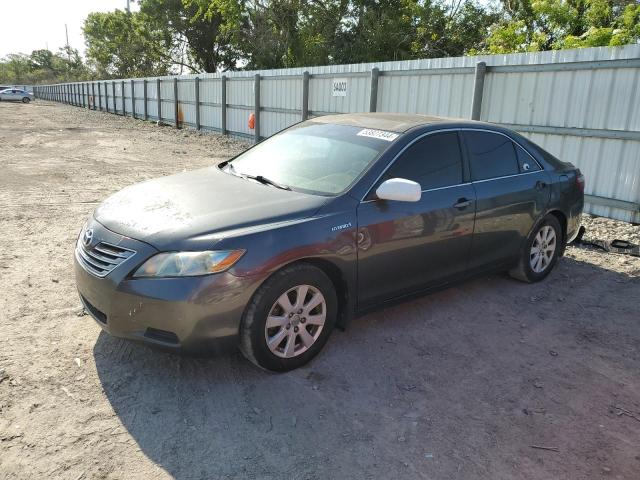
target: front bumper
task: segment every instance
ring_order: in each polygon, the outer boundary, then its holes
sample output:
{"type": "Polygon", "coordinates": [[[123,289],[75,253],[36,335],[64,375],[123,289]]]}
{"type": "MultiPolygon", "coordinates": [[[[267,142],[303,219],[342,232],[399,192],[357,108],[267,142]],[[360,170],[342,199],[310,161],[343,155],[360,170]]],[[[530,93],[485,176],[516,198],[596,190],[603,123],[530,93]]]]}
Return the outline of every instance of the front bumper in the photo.
{"type": "Polygon", "coordinates": [[[102,278],[88,272],[79,258],[78,245],[74,254],[74,266],[77,289],[86,310],[106,332],[114,336],[142,341],[172,349],[194,351],[221,351],[237,345],[240,323],[245,306],[257,287],[257,282],[249,277],[238,277],[228,272],[198,277],[143,279],[132,279],[129,274],[157,251],[149,245],[114,233],[93,221],[94,242],[104,242],[134,250],[136,254],[102,278]]]}

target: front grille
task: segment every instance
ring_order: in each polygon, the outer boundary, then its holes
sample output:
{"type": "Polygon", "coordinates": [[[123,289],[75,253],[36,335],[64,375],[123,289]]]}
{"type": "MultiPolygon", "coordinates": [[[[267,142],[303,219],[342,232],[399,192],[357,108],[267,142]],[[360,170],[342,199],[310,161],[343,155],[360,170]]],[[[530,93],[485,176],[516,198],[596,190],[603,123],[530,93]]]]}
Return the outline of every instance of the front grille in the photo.
{"type": "Polygon", "coordinates": [[[87,247],[79,240],[76,250],[80,261],[86,270],[99,277],[103,277],[107,275],[116,267],[137,253],[132,250],[110,244],[102,241],[94,246],[87,247]]]}

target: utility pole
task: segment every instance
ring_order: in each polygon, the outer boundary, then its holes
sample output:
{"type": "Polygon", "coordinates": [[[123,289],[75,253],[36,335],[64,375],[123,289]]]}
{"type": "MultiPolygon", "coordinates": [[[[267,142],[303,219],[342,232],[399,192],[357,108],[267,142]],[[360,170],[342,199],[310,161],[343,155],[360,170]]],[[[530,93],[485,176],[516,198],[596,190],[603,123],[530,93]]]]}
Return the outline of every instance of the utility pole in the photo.
{"type": "Polygon", "coordinates": [[[66,45],[66,46],[68,57],[69,63],[70,61],[70,49],[68,35],[68,31],[67,24],[65,24],[66,45]]]}
{"type": "Polygon", "coordinates": [[[130,12],[130,0],[127,0],[127,5],[126,9],[129,14],[130,12]]]}

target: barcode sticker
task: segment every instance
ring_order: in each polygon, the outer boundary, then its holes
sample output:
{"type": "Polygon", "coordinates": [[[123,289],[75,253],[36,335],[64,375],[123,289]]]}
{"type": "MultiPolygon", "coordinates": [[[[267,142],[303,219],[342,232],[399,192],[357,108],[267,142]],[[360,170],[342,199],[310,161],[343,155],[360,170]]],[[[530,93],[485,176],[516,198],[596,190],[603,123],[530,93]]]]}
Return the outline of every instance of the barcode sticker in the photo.
{"type": "Polygon", "coordinates": [[[399,135],[395,133],[386,131],[371,129],[363,129],[356,135],[367,137],[381,139],[390,142],[394,141],[399,135]]]}

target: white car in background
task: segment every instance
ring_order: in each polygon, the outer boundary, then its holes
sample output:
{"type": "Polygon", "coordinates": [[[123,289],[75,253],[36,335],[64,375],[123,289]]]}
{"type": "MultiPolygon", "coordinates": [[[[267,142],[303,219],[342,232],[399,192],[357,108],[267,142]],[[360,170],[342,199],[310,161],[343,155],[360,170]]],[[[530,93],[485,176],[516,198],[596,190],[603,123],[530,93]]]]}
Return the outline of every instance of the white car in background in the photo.
{"type": "Polygon", "coordinates": [[[24,103],[29,103],[34,97],[33,93],[21,89],[13,88],[8,88],[0,91],[0,101],[20,101],[24,103]]]}

